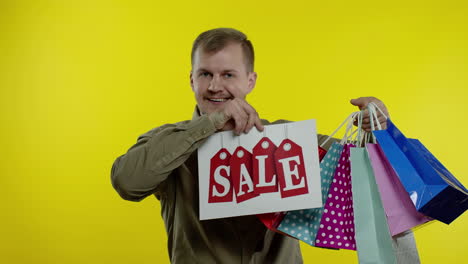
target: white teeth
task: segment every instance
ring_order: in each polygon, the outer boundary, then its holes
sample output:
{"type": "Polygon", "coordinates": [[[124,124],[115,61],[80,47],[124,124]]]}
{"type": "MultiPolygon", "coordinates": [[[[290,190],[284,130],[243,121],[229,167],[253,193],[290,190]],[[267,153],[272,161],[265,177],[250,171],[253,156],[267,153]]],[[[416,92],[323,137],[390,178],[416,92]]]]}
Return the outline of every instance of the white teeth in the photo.
{"type": "Polygon", "coordinates": [[[216,102],[223,102],[228,100],[226,99],[218,98],[220,99],[216,98],[211,98],[208,100],[216,102]]]}

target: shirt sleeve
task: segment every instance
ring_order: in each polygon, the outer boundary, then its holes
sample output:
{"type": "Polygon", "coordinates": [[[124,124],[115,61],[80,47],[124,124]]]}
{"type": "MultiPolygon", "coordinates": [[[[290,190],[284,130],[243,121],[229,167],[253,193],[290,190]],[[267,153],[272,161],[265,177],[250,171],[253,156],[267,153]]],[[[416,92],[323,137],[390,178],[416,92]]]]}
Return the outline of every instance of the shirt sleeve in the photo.
{"type": "Polygon", "coordinates": [[[114,188],[123,199],[131,201],[140,201],[144,198],[158,191],[158,187],[165,181],[172,171],[181,165],[187,160],[191,153],[197,149],[203,142],[208,137],[216,132],[216,126],[217,122],[221,122],[222,117],[214,115],[210,117],[203,115],[190,121],[186,121],[174,124],[167,124],[152,130],[142,135],[138,138],[137,143],[128,150],[127,153],[117,158],[112,166],[111,175],[111,181],[114,188]]]}

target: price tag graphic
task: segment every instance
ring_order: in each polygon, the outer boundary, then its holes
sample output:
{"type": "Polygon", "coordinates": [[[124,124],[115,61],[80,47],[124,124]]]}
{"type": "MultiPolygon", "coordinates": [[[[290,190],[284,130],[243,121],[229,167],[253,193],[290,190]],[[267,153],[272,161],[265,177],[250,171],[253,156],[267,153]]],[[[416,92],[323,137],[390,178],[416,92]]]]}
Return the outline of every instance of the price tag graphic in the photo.
{"type": "Polygon", "coordinates": [[[301,147],[289,139],[284,139],[275,152],[275,157],[276,169],[280,186],[281,196],[283,198],[300,195],[308,193],[308,185],[305,171],[303,155],[301,147]]]}
{"type": "Polygon", "coordinates": [[[232,183],[230,175],[230,160],[231,156],[227,149],[222,148],[211,158],[210,163],[210,172],[209,189],[209,193],[208,202],[211,203],[229,202],[233,201],[233,192],[232,183]]]}
{"type": "Polygon", "coordinates": [[[253,179],[255,187],[254,193],[258,194],[272,192],[278,192],[278,184],[277,180],[275,163],[274,158],[274,153],[277,148],[275,144],[267,137],[263,137],[256,145],[253,149],[253,159],[252,157],[253,165],[253,179]]]}

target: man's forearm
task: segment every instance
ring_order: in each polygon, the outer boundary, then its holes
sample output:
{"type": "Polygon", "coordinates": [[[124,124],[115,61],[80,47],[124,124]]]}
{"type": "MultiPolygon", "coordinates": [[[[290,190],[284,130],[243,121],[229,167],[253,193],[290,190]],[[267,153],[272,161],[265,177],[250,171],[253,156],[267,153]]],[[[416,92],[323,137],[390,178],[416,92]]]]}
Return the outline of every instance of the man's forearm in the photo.
{"type": "Polygon", "coordinates": [[[166,180],[169,174],[187,160],[191,153],[199,147],[205,138],[215,133],[216,129],[212,121],[205,115],[190,121],[186,121],[175,124],[168,124],[152,130],[145,134],[139,137],[138,141],[134,146],[129,149],[127,153],[117,158],[113,165],[111,173],[112,185],[123,199],[131,201],[139,201],[151,194],[156,192],[161,183],[166,180]]]}

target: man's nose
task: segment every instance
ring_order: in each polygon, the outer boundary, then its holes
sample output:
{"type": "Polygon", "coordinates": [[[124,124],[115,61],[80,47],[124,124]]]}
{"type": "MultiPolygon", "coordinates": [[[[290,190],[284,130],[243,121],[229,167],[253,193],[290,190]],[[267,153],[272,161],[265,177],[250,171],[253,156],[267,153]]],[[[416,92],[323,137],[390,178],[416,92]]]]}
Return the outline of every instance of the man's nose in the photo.
{"type": "Polygon", "coordinates": [[[213,92],[217,92],[221,90],[222,90],[222,83],[219,77],[220,76],[214,75],[212,79],[208,88],[209,91],[213,92]]]}

